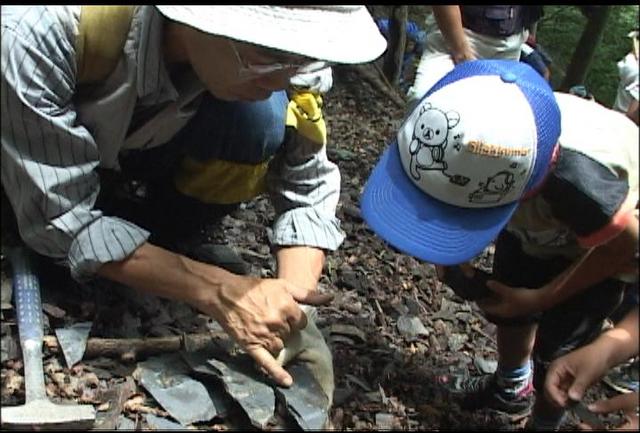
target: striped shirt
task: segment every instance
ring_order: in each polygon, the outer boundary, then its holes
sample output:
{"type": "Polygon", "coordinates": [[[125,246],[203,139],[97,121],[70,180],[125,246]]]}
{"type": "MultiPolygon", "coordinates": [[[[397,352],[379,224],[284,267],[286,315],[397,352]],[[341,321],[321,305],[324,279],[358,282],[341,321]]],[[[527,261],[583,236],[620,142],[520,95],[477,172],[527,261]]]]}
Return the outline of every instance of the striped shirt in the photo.
{"type": "MultiPolygon", "coordinates": [[[[76,88],[75,40],[78,30],[80,6],[2,6],[2,92],[1,98],[2,127],[2,184],[16,214],[22,239],[36,251],[66,263],[76,279],[90,278],[103,263],[125,259],[148,239],[149,233],[137,225],[116,217],[106,216],[93,207],[99,191],[98,167],[118,169],[118,155],[127,149],[165,144],[196,112],[194,101],[206,90],[195,77],[176,83],[170,79],[162,54],[162,17],[154,6],[141,6],[136,9],[121,59],[109,77],[99,84],[80,90],[76,88]],[[133,115],[160,107],[159,113],[128,135],[133,115]]],[[[332,250],[336,249],[345,237],[335,214],[340,188],[340,176],[337,166],[328,160],[323,148],[299,165],[276,164],[270,175],[270,191],[276,213],[272,243],[284,245],[305,245],[332,250]]]]}

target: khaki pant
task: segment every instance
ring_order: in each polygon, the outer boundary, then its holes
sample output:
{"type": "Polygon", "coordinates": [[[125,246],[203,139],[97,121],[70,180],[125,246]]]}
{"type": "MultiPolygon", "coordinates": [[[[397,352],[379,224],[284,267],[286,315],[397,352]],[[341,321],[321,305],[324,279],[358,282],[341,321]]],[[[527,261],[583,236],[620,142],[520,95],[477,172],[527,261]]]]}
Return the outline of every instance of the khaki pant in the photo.
{"type": "MultiPolygon", "coordinates": [[[[439,29],[432,15],[426,19],[426,39],[425,48],[417,68],[413,86],[409,88],[407,94],[410,106],[413,107],[432,86],[441,78],[453,69],[455,65],[451,56],[449,47],[442,33],[439,29]]],[[[522,46],[528,38],[528,29],[504,38],[483,35],[465,28],[464,31],[471,48],[476,54],[477,59],[508,59],[519,60],[522,46]]]]}

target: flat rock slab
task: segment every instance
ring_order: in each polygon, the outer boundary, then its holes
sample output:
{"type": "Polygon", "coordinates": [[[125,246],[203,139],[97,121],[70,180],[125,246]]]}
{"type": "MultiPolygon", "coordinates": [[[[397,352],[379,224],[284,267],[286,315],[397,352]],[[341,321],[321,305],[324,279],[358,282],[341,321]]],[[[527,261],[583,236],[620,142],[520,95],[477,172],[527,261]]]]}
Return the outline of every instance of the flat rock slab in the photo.
{"type": "Polygon", "coordinates": [[[264,383],[265,378],[260,378],[257,372],[251,368],[249,362],[241,361],[241,357],[234,357],[233,360],[226,363],[214,358],[208,360],[207,362],[218,371],[225,388],[232,398],[238,402],[249,418],[252,425],[261,429],[265,428],[274,415],[275,411],[275,395],[274,391],[270,385],[264,383]]]}
{"type": "Polygon", "coordinates": [[[138,367],[133,375],[141,384],[171,416],[184,426],[197,422],[209,421],[218,414],[215,406],[205,386],[201,383],[188,376],[189,369],[178,353],[150,358],[146,361],[138,363],[138,367]]]}
{"type": "Polygon", "coordinates": [[[288,388],[280,387],[276,388],[276,392],[281,395],[285,403],[287,410],[293,417],[301,429],[306,430],[322,430],[327,428],[329,405],[329,399],[324,393],[321,387],[309,369],[303,364],[296,363],[288,367],[287,370],[292,376],[294,381],[292,386],[288,388]]]}

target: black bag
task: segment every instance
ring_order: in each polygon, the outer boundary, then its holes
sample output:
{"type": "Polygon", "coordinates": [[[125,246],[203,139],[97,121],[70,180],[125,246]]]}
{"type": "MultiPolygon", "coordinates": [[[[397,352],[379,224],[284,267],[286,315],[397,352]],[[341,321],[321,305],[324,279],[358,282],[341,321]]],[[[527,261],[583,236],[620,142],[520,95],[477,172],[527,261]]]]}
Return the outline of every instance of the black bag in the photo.
{"type": "Polygon", "coordinates": [[[538,19],[542,14],[542,6],[506,5],[490,5],[486,6],[468,5],[460,5],[463,26],[478,33],[491,36],[500,37],[506,37],[520,32],[538,19]]]}

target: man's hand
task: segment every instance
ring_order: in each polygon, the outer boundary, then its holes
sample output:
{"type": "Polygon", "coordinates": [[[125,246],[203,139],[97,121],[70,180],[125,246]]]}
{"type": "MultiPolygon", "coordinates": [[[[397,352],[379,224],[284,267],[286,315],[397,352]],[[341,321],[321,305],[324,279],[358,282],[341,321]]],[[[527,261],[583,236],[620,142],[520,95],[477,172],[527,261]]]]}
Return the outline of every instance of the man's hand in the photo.
{"type": "Polygon", "coordinates": [[[206,306],[202,305],[200,309],[216,318],[221,325],[249,355],[253,357],[260,367],[277,382],[284,386],[290,386],[293,381],[291,377],[279,364],[275,359],[291,334],[306,327],[307,319],[297,302],[314,303],[325,300],[325,297],[313,296],[283,279],[264,279],[242,276],[235,276],[213,296],[212,302],[206,306]]]}
{"type": "Polygon", "coordinates": [[[329,297],[313,292],[308,288],[284,279],[264,279],[235,275],[221,268],[193,260],[146,242],[123,261],[105,263],[97,272],[102,276],[142,291],[162,297],[186,302],[195,308],[213,317],[256,361],[261,368],[283,386],[290,386],[293,378],[276,362],[275,357],[282,349],[285,341],[291,333],[305,327],[308,321],[297,302],[316,304],[326,301],[329,297]]]}
{"type": "MultiPolygon", "coordinates": [[[[594,413],[605,414],[621,410],[625,417],[625,422],[613,430],[618,431],[627,430],[638,431],[639,425],[638,416],[639,394],[636,390],[636,392],[618,395],[609,399],[600,400],[588,406],[588,409],[594,413]]],[[[594,430],[593,426],[582,422],[579,426],[581,430],[594,430]]]]}
{"type": "MultiPolygon", "coordinates": [[[[468,262],[457,264],[467,278],[472,278],[474,271],[474,267],[468,262]]],[[[445,274],[447,266],[438,265],[434,265],[435,267],[437,277],[440,281],[444,282],[445,274]]]]}

